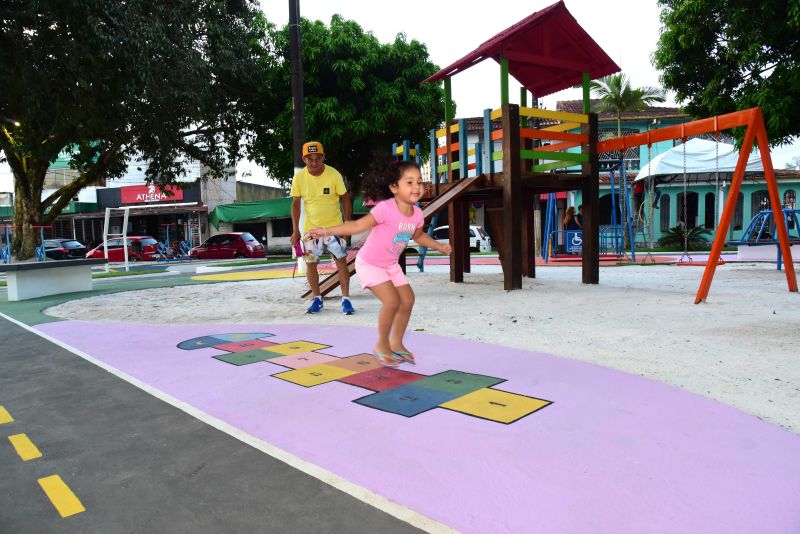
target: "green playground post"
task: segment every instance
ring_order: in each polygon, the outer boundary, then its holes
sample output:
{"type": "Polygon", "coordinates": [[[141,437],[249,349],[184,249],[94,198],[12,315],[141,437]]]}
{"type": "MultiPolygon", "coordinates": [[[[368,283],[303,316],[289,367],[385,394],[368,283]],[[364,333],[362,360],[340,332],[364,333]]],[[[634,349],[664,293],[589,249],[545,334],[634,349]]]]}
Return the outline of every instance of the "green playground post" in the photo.
{"type": "Polygon", "coordinates": [[[501,56],[500,64],[501,68],[501,105],[507,105],[509,102],[509,68],[508,59],[501,56]]]}
{"type": "Polygon", "coordinates": [[[582,85],[583,93],[583,113],[587,114],[591,111],[590,88],[590,75],[588,72],[584,72],[583,75],[582,85]]]}

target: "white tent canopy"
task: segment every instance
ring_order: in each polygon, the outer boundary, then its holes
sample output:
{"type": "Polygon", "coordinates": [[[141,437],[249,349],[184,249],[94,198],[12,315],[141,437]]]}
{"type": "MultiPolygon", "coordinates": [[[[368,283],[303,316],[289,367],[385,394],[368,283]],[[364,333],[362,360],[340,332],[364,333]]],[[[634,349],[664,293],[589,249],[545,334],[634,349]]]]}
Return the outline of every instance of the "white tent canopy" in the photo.
{"type": "MultiPolygon", "coordinates": [[[[667,175],[678,175],[684,173],[684,149],[685,151],[685,170],[686,174],[701,173],[732,173],[735,169],[739,157],[739,153],[732,144],[720,143],[698,138],[694,138],[663,153],[653,158],[649,166],[644,165],[635,179],[637,181],[645,179],[650,176],[667,175]]],[[[750,155],[746,170],[748,172],[763,172],[763,167],[759,151],[754,151],[750,155]]]]}

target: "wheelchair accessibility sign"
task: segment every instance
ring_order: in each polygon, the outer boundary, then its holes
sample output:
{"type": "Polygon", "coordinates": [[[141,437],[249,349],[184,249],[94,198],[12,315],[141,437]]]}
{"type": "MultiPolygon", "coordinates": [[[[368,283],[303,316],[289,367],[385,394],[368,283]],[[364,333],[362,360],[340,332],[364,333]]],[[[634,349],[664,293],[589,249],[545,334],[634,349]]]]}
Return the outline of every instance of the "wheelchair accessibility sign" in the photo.
{"type": "Polygon", "coordinates": [[[578,254],[582,252],[582,230],[574,230],[572,231],[564,231],[564,248],[566,253],[578,254]]]}

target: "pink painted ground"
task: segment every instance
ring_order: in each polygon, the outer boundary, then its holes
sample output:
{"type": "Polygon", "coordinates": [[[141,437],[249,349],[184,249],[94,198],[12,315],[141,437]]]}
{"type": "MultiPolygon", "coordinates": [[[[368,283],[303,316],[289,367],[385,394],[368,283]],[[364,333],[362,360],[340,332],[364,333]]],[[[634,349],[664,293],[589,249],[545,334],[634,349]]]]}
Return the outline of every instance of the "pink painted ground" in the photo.
{"type": "Polygon", "coordinates": [[[439,408],[408,419],[351,402],[371,392],[350,384],[337,382],[306,388],[270,376],[288,369],[264,362],[237,367],[211,358],[222,352],[211,348],[188,351],[175,348],[179,342],[199,336],[240,332],[271,332],[268,342],[313,341],[334,346],[320,351],[336,357],[362,353],[370,348],[375,334],[372,328],[298,325],[195,325],[175,327],[126,324],[103,324],[107,335],[96,337],[97,323],[68,321],[38,325],[39,329],[215,417],[388,498],[464,532],[793,532],[800,526],[800,438],[719,403],[633,375],[550,355],[418,333],[408,334],[409,343],[421,365],[404,369],[428,375],[452,369],[508,379],[495,388],[554,401],[552,405],[507,426],[439,408]]]}

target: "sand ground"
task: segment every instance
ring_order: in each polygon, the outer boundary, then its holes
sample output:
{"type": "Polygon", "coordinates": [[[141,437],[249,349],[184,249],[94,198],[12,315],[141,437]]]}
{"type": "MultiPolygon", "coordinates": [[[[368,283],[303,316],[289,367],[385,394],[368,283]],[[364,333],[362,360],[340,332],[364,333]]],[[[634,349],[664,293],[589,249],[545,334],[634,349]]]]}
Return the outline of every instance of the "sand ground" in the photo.
{"type": "MultiPolygon", "coordinates": [[[[729,264],[719,266],[706,304],[692,304],[702,275],[702,268],[665,266],[601,267],[600,285],[581,285],[579,267],[537,267],[537,279],[523,279],[523,290],[508,292],[502,290],[502,275],[497,266],[474,266],[462,285],[450,283],[447,266],[430,266],[423,274],[410,267],[408,273],[417,298],[409,329],[435,334],[554,354],[636,374],[718,400],[796,433],[800,433],[800,294],[788,292],[785,275],[768,264],[729,264]]],[[[79,320],[165,324],[222,323],[274,323],[375,325],[379,302],[353,279],[352,299],[358,313],[348,317],[340,314],[338,292],[326,300],[326,310],[314,316],[304,314],[306,303],[299,298],[305,287],[299,280],[282,279],[185,286],[170,289],[167,302],[158,291],[148,290],[100,296],[72,301],[48,310],[49,315],[79,320]]],[[[424,347],[414,347],[418,358],[424,358],[424,347]]]]}

